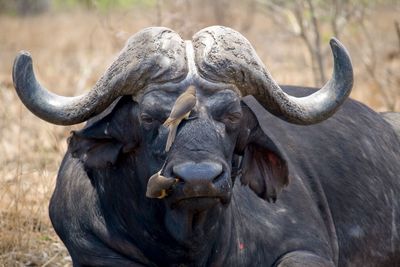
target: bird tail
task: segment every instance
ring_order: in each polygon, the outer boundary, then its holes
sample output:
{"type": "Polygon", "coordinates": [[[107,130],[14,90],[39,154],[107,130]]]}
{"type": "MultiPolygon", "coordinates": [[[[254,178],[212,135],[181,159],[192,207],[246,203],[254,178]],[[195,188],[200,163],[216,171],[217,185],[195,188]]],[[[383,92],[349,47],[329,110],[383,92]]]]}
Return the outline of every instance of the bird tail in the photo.
{"type": "Polygon", "coordinates": [[[165,150],[167,152],[169,151],[171,146],[174,141],[177,131],[177,125],[170,125],[169,128],[169,132],[166,145],[165,150]]]}

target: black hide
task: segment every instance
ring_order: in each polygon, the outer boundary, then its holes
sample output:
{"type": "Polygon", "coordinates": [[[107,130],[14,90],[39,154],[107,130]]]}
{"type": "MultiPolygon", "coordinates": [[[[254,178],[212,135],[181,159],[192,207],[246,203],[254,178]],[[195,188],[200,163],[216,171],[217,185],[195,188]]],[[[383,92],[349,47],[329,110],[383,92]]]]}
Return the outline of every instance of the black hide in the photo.
{"type": "MultiPolygon", "coordinates": [[[[55,229],[69,250],[75,266],[374,266],[400,266],[399,210],[400,180],[400,142],[391,126],[378,114],[356,101],[348,100],[334,116],[324,122],[311,126],[299,126],[287,123],[271,115],[255,103],[242,103],[243,116],[239,130],[226,136],[236,142],[235,150],[220,152],[228,161],[232,176],[230,201],[215,205],[204,211],[196,202],[196,214],[175,216],[167,200],[149,199],[145,197],[147,179],[160,169],[167,157],[164,152],[167,131],[161,127],[155,132],[146,130],[139,118],[139,106],[129,97],[122,97],[115,106],[93,120],[84,129],[73,134],[59,173],[56,188],[50,203],[50,216],[55,229]],[[189,227],[188,233],[179,239],[178,232],[189,227]]],[[[179,151],[179,143],[197,122],[193,119],[184,123],[179,129],[174,150],[179,151]]],[[[312,92],[308,89],[284,87],[292,95],[305,95],[312,92]]],[[[210,143],[210,147],[218,147],[222,144],[210,143]]],[[[195,156],[201,158],[203,151],[199,151],[195,156]]],[[[163,120],[150,122],[161,124],[163,120]]],[[[190,142],[189,138],[181,147],[190,142]]]]}

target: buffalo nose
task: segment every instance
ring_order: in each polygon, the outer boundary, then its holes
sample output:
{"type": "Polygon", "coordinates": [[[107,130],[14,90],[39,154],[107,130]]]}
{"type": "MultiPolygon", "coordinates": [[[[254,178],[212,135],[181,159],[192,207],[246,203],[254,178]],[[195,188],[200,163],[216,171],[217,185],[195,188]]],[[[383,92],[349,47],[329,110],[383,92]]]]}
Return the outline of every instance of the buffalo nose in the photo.
{"type": "Polygon", "coordinates": [[[191,184],[211,184],[215,182],[222,173],[223,171],[222,165],[220,163],[210,162],[202,162],[198,163],[192,162],[186,162],[177,165],[173,167],[173,173],[174,177],[181,179],[183,182],[191,184]]]}

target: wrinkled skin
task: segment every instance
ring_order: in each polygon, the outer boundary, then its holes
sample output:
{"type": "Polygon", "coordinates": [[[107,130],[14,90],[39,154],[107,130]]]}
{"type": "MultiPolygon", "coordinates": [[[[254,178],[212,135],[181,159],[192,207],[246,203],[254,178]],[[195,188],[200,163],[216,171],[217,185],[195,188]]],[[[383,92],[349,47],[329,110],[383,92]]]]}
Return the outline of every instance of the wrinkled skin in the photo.
{"type": "MultiPolygon", "coordinates": [[[[242,99],[232,90],[209,91],[201,85],[196,85],[198,102],[191,119],[181,124],[171,150],[167,154],[164,150],[168,131],[161,125],[167,117],[176,98],[186,88],[178,88],[176,94],[148,91],[136,102],[128,96],[117,99],[117,103],[89,122],[86,127],[71,136],[68,150],[61,166],[55,191],[50,204],[50,216],[55,229],[69,250],[75,266],[396,266],[400,264],[399,222],[400,168],[400,142],[390,125],[378,114],[357,102],[348,100],[334,116],[324,122],[311,126],[299,126],[287,123],[270,114],[250,100],[242,99]],[[182,176],[179,183],[170,189],[168,197],[162,200],[145,198],[147,182],[150,176],[164,167],[163,174],[167,176],[182,176]],[[215,176],[207,180],[187,178],[203,166],[218,170],[215,176]]],[[[306,95],[313,91],[306,89],[284,87],[292,95],[306,95]]]]}

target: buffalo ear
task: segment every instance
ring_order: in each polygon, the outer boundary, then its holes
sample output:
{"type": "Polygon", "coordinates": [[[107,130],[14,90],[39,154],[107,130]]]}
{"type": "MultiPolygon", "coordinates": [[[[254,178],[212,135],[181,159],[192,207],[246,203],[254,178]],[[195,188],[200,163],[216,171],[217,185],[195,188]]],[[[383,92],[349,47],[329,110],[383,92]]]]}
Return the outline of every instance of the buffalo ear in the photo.
{"type": "Polygon", "coordinates": [[[73,157],[80,159],[84,165],[85,169],[105,168],[115,164],[120,154],[130,152],[134,150],[138,143],[138,135],[134,128],[138,126],[136,113],[137,105],[130,97],[125,96],[117,100],[117,102],[103,113],[100,117],[95,118],[91,121],[81,130],[77,131],[73,131],[71,136],[68,141],[69,143],[69,150],[73,157]]]}
{"type": "Polygon", "coordinates": [[[279,194],[285,186],[289,184],[288,168],[287,161],[282,149],[280,149],[280,145],[277,138],[268,130],[268,122],[265,117],[271,115],[251,96],[246,96],[241,100],[245,104],[244,108],[247,119],[245,120],[246,126],[242,127],[244,134],[240,134],[240,144],[243,156],[241,164],[242,168],[241,183],[250,187],[257,195],[265,200],[275,202],[279,194]]]}
{"type": "Polygon", "coordinates": [[[85,169],[94,169],[103,168],[114,165],[117,160],[121,150],[122,144],[105,139],[94,139],[88,138],[80,131],[78,132],[73,132],[69,140],[69,145],[71,153],[74,158],[79,158],[84,165],[85,169]]]}
{"type": "Polygon", "coordinates": [[[270,201],[275,202],[279,193],[288,183],[288,170],[286,162],[279,156],[268,149],[262,148],[255,144],[249,144],[245,150],[242,163],[242,171],[241,182],[243,185],[247,185],[260,197],[270,202],[270,201]]]}

